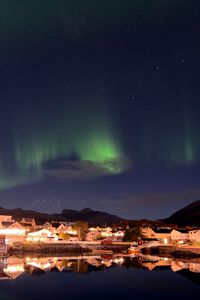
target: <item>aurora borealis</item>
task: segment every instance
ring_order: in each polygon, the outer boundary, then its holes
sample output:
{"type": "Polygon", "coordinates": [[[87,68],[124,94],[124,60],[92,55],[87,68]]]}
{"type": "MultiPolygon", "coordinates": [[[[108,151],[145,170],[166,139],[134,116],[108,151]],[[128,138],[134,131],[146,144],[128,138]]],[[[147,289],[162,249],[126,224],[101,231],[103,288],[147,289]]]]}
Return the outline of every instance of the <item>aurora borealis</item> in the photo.
{"type": "Polygon", "coordinates": [[[161,0],[89,1],[49,1],[1,0],[0,5],[0,83],[0,205],[7,207],[21,207],[51,212],[67,208],[80,209],[86,207],[109,211],[126,217],[163,217],[175,209],[200,197],[199,183],[200,165],[199,76],[200,58],[198,1],[161,0]],[[156,213],[152,208],[156,201],[158,208],[156,213]]]}
{"type": "MultiPolygon", "coordinates": [[[[104,107],[102,109],[100,104],[94,102],[93,107],[88,105],[92,105],[86,101],[80,108],[72,107],[66,109],[66,104],[62,102],[59,108],[56,108],[56,101],[51,101],[54,106],[48,113],[48,107],[43,111],[36,105],[32,105],[31,120],[25,111],[22,119],[18,115],[14,121],[16,125],[9,128],[9,133],[12,138],[10,142],[12,151],[9,155],[9,157],[6,161],[6,155],[1,154],[2,169],[1,167],[2,175],[1,189],[14,185],[23,184],[23,177],[25,182],[28,182],[27,173],[30,181],[41,178],[43,174],[43,165],[53,160],[63,158],[67,158],[72,155],[76,156],[76,160],[82,161],[86,161],[92,164],[95,172],[95,166],[103,174],[116,174],[122,172],[125,166],[122,162],[123,156],[122,150],[120,146],[104,107]],[[14,167],[16,181],[11,179],[14,177],[7,172],[11,163],[13,164],[11,168],[12,172],[14,167]],[[45,115],[51,113],[50,119],[45,115]],[[40,116],[37,115],[38,109],[40,109],[40,116]],[[34,115],[34,108],[36,113],[34,115]]],[[[94,94],[94,99],[98,98],[94,94]]]]}

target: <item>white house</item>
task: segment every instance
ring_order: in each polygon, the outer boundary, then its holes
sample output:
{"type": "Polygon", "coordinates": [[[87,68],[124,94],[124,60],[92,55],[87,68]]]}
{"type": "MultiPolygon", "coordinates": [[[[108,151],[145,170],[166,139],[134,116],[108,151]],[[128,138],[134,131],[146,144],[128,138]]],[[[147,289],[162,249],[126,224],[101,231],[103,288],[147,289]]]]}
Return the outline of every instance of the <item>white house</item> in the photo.
{"type": "Polygon", "coordinates": [[[124,232],[126,231],[122,230],[117,230],[119,231],[114,232],[112,235],[113,240],[119,241],[123,241],[122,240],[124,236],[124,232]]]}
{"type": "Polygon", "coordinates": [[[28,233],[26,240],[29,242],[43,242],[45,243],[50,242],[54,242],[58,241],[58,237],[55,233],[54,235],[50,230],[45,229],[41,229],[41,230],[33,232],[28,233]]]}

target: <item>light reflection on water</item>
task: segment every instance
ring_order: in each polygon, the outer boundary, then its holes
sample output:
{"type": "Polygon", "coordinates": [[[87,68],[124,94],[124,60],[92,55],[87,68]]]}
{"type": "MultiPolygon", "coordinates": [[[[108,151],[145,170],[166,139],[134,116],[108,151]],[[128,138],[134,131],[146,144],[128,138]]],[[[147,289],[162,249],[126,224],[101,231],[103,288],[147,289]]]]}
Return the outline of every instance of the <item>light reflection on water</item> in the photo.
{"type": "Polygon", "coordinates": [[[194,258],[189,260],[145,255],[128,256],[124,255],[116,255],[112,256],[108,255],[97,256],[46,257],[9,257],[0,261],[0,299],[56,299],[54,298],[65,299],[69,297],[72,299],[103,299],[109,299],[114,297],[118,299],[125,296],[138,295],[141,299],[152,296],[155,299],[159,299],[162,295],[162,299],[168,299],[170,294],[170,299],[186,299],[200,291],[200,258],[194,258]]]}

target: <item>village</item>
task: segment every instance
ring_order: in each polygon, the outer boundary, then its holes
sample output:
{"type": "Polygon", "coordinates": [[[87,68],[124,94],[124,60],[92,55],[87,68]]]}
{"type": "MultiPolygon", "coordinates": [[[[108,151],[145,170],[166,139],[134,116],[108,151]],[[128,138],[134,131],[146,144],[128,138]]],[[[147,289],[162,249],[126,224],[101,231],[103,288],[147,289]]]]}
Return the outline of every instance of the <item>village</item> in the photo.
{"type": "Polygon", "coordinates": [[[126,225],[118,224],[111,227],[106,226],[102,227],[98,226],[94,227],[89,227],[87,222],[78,221],[74,222],[53,221],[42,224],[37,224],[34,218],[23,218],[19,221],[14,220],[11,215],[0,215],[1,252],[3,251],[3,247],[13,247],[17,245],[50,244],[78,244],[82,243],[107,244],[115,244],[122,245],[126,243],[129,244],[134,241],[138,241],[139,240],[146,243],[156,241],[161,245],[165,246],[182,247],[182,248],[187,246],[194,247],[198,250],[200,249],[200,228],[190,227],[179,228],[176,226],[162,226],[152,227],[146,224],[142,224],[137,228],[130,228],[128,222],[126,225]],[[139,229],[135,235],[136,229],[139,229]]]}
{"type": "Polygon", "coordinates": [[[92,268],[100,271],[118,265],[124,265],[128,264],[134,267],[143,267],[150,271],[158,269],[167,268],[175,272],[182,270],[188,270],[193,273],[200,273],[200,229],[193,227],[178,228],[177,226],[161,226],[154,227],[144,223],[138,228],[123,224],[114,225],[111,227],[103,226],[90,227],[86,222],[77,221],[75,222],[46,222],[43,224],[37,224],[34,218],[23,218],[19,221],[14,220],[11,215],[0,215],[0,279],[17,279],[22,273],[27,272],[32,275],[55,271],[64,272],[69,271],[85,273],[92,268]],[[147,249],[156,248],[165,249],[157,255],[153,255],[148,251],[144,253],[141,251],[133,252],[132,254],[128,251],[133,243],[139,244],[137,249],[147,249]],[[183,256],[175,257],[170,253],[175,250],[180,251],[183,256]],[[79,246],[83,251],[76,252],[79,246]],[[20,248],[23,249],[23,253],[18,252],[20,248]],[[10,250],[14,250],[18,251],[13,254],[10,250]]]}

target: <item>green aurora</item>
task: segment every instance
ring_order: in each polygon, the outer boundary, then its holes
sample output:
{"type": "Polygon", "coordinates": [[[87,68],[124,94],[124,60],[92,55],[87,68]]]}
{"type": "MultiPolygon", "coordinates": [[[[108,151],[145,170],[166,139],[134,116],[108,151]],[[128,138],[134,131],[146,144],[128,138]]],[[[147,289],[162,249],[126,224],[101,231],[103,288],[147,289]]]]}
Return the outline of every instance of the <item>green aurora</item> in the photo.
{"type": "Polygon", "coordinates": [[[190,2],[182,4],[181,1],[105,1],[81,1],[49,0],[39,1],[2,1],[2,8],[0,12],[0,32],[3,46],[1,51],[2,67],[2,103],[0,123],[0,190],[44,179],[43,165],[59,158],[69,158],[75,154],[79,162],[90,162],[93,166],[102,170],[101,175],[110,175],[122,173],[128,168],[123,160],[133,161],[134,165],[146,166],[150,164],[167,167],[194,165],[200,161],[199,149],[200,145],[199,131],[198,98],[195,94],[191,96],[190,90],[195,90],[192,83],[188,84],[188,72],[183,69],[187,64],[187,58],[184,63],[180,48],[172,60],[169,55],[173,50],[174,41],[168,38],[167,43],[170,47],[170,51],[166,50],[165,61],[157,59],[163,50],[160,38],[165,35],[165,26],[159,31],[166,22],[168,8],[183,14],[188,10],[193,17],[194,10],[189,10],[190,2]],[[141,49],[148,49],[154,44],[144,40],[154,32],[158,38],[158,53],[153,49],[149,59],[145,52],[137,51],[137,44],[141,44],[141,49]],[[130,41],[123,45],[123,32],[130,41]],[[180,73],[187,78],[187,83],[181,80],[180,73]],[[176,65],[175,71],[169,73],[172,64],[176,65]],[[177,88],[181,90],[180,94],[176,93],[177,88]],[[159,71],[155,68],[160,64],[159,71]],[[133,48],[127,47],[133,44],[133,48]],[[164,66],[168,62],[168,67],[164,66]]]}
{"type": "Polygon", "coordinates": [[[74,154],[76,155],[79,161],[88,161],[95,167],[101,169],[103,175],[117,174],[125,170],[122,162],[123,154],[122,148],[116,133],[111,124],[111,121],[101,104],[97,102],[92,108],[86,104],[87,108],[84,112],[80,107],[81,111],[63,106],[58,109],[54,108],[55,113],[50,120],[45,117],[45,113],[36,121],[32,118],[24,116],[23,120],[17,120],[18,127],[12,128],[13,134],[13,146],[9,150],[12,163],[12,172],[9,171],[9,163],[5,159],[5,154],[0,156],[1,168],[1,178],[0,189],[8,188],[29,182],[42,179],[43,177],[43,164],[59,158],[67,158],[74,154]]]}

